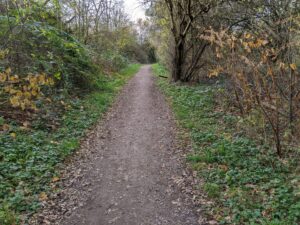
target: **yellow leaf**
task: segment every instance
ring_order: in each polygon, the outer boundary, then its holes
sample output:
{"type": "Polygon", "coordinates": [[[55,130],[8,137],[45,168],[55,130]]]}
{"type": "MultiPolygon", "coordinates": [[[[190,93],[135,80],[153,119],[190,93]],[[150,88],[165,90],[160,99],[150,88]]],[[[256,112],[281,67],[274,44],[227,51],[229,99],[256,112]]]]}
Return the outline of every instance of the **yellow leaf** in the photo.
{"type": "Polygon", "coordinates": [[[252,37],[251,34],[247,33],[243,36],[247,39],[250,39],[252,37]]]}
{"type": "Polygon", "coordinates": [[[268,68],[267,74],[271,76],[272,74],[273,76],[273,70],[270,68],[268,68]]]}
{"type": "Polygon", "coordinates": [[[28,99],[25,98],[23,101],[24,101],[25,105],[31,105],[32,102],[28,99]]]}
{"type": "Polygon", "coordinates": [[[0,82],[2,82],[2,83],[6,81],[7,77],[7,75],[3,73],[0,73],[0,82]]]}
{"type": "Polygon", "coordinates": [[[31,124],[27,121],[26,121],[21,124],[25,127],[29,127],[30,125],[31,124]]]}
{"type": "Polygon", "coordinates": [[[5,92],[9,93],[12,88],[11,86],[5,86],[4,89],[5,92]]]}
{"type": "Polygon", "coordinates": [[[37,82],[37,78],[35,77],[31,77],[30,76],[29,81],[32,87],[33,86],[34,87],[35,86],[37,82]]]}
{"type": "Polygon", "coordinates": [[[40,75],[38,78],[38,80],[39,84],[44,85],[46,81],[45,80],[45,76],[44,75],[40,75]]]}
{"type": "Polygon", "coordinates": [[[248,42],[248,46],[251,48],[255,48],[256,46],[253,41],[249,41],[251,42],[248,42]]]}
{"type": "Polygon", "coordinates": [[[10,89],[6,89],[10,91],[9,92],[10,94],[14,94],[17,93],[17,90],[16,90],[11,87],[8,88],[10,89]]]}
{"type": "Polygon", "coordinates": [[[31,92],[32,96],[37,96],[38,94],[38,93],[34,88],[31,92]]]}
{"type": "Polygon", "coordinates": [[[52,78],[48,78],[47,83],[48,85],[53,86],[55,84],[53,79],[52,78]]]}
{"type": "Polygon", "coordinates": [[[19,98],[16,96],[14,96],[10,98],[10,102],[13,107],[16,107],[20,106],[19,98]]]}
{"type": "Polygon", "coordinates": [[[269,60],[268,59],[267,55],[263,53],[261,59],[263,63],[265,63],[269,60]]]}
{"type": "Polygon", "coordinates": [[[35,104],[33,103],[31,103],[30,106],[30,108],[34,110],[34,111],[38,111],[38,110],[35,104]]]}
{"type": "Polygon", "coordinates": [[[265,40],[259,38],[256,40],[255,47],[258,48],[267,44],[268,42],[269,41],[265,40]]]}
{"type": "Polygon", "coordinates": [[[20,90],[16,90],[15,94],[17,95],[15,96],[22,97],[23,95],[23,94],[20,90]]]}
{"type": "Polygon", "coordinates": [[[46,201],[48,198],[47,194],[45,192],[41,192],[39,196],[40,201],[46,201]]]}
{"type": "Polygon", "coordinates": [[[223,69],[220,67],[218,67],[212,70],[210,70],[209,75],[209,77],[215,77],[219,75],[221,73],[223,69]]]}
{"type": "Polygon", "coordinates": [[[5,50],[0,50],[0,60],[3,60],[6,56],[8,54],[8,50],[7,49],[5,50]]]}
{"type": "Polygon", "coordinates": [[[25,98],[30,99],[31,97],[31,93],[27,91],[24,93],[25,98]]]}
{"type": "Polygon", "coordinates": [[[60,178],[58,177],[53,177],[52,180],[52,182],[56,182],[60,180],[60,178]]]}
{"type": "Polygon", "coordinates": [[[11,72],[11,68],[10,67],[6,69],[5,72],[5,73],[9,75],[11,72]]]}
{"type": "Polygon", "coordinates": [[[22,110],[25,110],[26,106],[27,105],[23,102],[21,102],[20,105],[22,110]]]}
{"type": "Polygon", "coordinates": [[[16,137],[16,133],[11,133],[10,136],[15,139],[16,137]]]}
{"type": "Polygon", "coordinates": [[[296,64],[290,64],[290,67],[294,72],[297,68],[296,64]]]}
{"type": "Polygon", "coordinates": [[[10,77],[10,81],[18,81],[19,80],[19,76],[17,75],[12,76],[10,77]]]}

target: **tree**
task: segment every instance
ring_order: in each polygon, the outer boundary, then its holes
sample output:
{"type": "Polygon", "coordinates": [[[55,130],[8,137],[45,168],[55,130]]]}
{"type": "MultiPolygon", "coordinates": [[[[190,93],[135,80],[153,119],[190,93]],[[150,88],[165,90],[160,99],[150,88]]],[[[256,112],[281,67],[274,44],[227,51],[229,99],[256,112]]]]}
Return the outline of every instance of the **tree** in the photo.
{"type": "Polygon", "coordinates": [[[207,30],[206,34],[202,36],[202,39],[209,41],[215,48],[214,64],[212,62],[210,76],[218,76],[221,72],[227,75],[227,79],[231,81],[233,88],[227,90],[234,95],[238,106],[242,115],[246,116],[254,111],[259,111],[267,121],[265,129],[271,128],[278,156],[283,156],[283,140],[287,138],[291,140],[293,137],[297,137],[298,123],[298,118],[300,113],[299,102],[299,95],[300,81],[298,78],[297,59],[299,56],[299,5],[293,1],[273,1],[272,3],[261,1],[255,3],[251,3],[252,7],[250,8],[250,2],[247,1],[243,2],[238,2],[232,5],[234,14],[235,21],[232,25],[216,30],[207,30]]]}
{"type": "MultiPolygon", "coordinates": [[[[207,61],[203,58],[209,44],[207,41],[197,39],[207,29],[211,26],[214,26],[214,17],[216,15],[212,13],[212,10],[218,7],[223,1],[204,0],[200,1],[192,0],[181,1],[183,0],[163,0],[154,2],[149,6],[153,9],[151,14],[156,27],[157,25],[163,31],[167,25],[170,31],[169,36],[171,37],[171,41],[168,45],[172,50],[170,54],[169,61],[171,65],[170,68],[172,71],[172,79],[174,82],[179,81],[185,82],[189,81],[195,77],[201,69],[205,67],[207,61]]],[[[170,40],[165,37],[165,41],[167,42],[170,40]]]]}

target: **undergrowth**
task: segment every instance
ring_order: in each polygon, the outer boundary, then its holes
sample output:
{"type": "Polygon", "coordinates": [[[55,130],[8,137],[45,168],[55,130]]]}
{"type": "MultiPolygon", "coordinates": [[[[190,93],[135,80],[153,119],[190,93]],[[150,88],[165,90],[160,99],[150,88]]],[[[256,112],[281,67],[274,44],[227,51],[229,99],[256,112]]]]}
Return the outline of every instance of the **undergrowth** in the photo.
{"type": "Polygon", "coordinates": [[[139,65],[133,64],[120,72],[109,77],[102,76],[101,80],[98,85],[98,89],[81,98],[74,98],[64,99],[65,111],[58,120],[59,126],[52,130],[46,128],[43,120],[37,120],[31,125],[30,129],[19,126],[13,120],[9,121],[0,120],[0,123],[9,123],[9,131],[0,134],[0,224],[4,225],[19,224],[19,214],[29,215],[35,212],[38,208],[41,202],[41,198],[45,197],[46,193],[51,191],[50,184],[57,175],[57,165],[63,162],[66,157],[74,152],[79,147],[80,139],[84,136],[86,132],[101,116],[107,109],[120,89],[130,77],[138,71],[139,65]]]}
{"type": "MultiPolygon", "coordinates": [[[[280,159],[275,155],[269,146],[258,145],[255,141],[237,131],[234,125],[237,120],[236,115],[231,115],[220,110],[215,100],[215,94],[222,90],[222,85],[200,84],[196,86],[183,86],[171,84],[165,79],[158,79],[159,86],[170,100],[172,107],[181,126],[188,130],[193,146],[194,152],[188,156],[188,160],[204,183],[201,188],[215,204],[206,211],[221,224],[244,224],[295,225],[300,223],[300,182],[298,162],[297,158],[292,159],[288,158],[280,159]]],[[[152,67],[156,75],[167,76],[167,71],[161,66],[156,64],[152,67]]]]}

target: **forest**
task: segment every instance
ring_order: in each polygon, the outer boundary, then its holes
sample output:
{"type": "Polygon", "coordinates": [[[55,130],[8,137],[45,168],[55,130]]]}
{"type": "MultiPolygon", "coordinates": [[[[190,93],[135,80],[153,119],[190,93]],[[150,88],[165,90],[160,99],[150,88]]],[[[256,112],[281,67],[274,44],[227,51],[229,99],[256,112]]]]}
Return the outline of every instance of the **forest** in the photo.
{"type": "MultiPolygon", "coordinates": [[[[180,142],[181,149],[190,149],[181,158],[189,175],[184,175],[180,183],[186,183],[192,211],[201,212],[201,220],[187,224],[238,224],[295,225],[300,223],[300,73],[300,2],[295,0],[138,0],[138,5],[145,13],[145,18],[133,20],[125,5],[131,0],[0,0],[0,225],[31,224],[63,224],[61,220],[44,217],[40,220],[36,219],[48,206],[56,194],[65,188],[64,168],[72,164],[83,147],[84,141],[90,138],[90,132],[97,133],[102,120],[110,126],[105,116],[125,111],[123,125],[134,116],[135,125],[129,124],[121,134],[109,130],[109,134],[120,141],[120,148],[125,148],[121,141],[148,130],[145,138],[157,142],[153,133],[164,132],[147,126],[158,123],[165,115],[170,124],[166,111],[150,113],[153,108],[169,107],[179,132],[168,136],[170,142],[180,142]],[[140,118],[137,112],[145,108],[150,115],[140,118]],[[160,102],[160,92],[167,103],[160,102]]],[[[145,155],[148,153],[131,151],[139,141],[137,137],[130,143],[129,154],[145,155]]],[[[112,224],[143,224],[122,221],[122,217],[114,217],[112,224]]],[[[124,155],[116,153],[119,158],[113,171],[119,171],[124,155]]],[[[158,153],[154,161],[164,159],[163,165],[173,161],[166,157],[159,158],[158,153]]],[[[153,163],[149,161],[132,163],[149,165],[153,163]]],[[[158,144],[167,137],[160,135],[158,144]]],[[[168,175],[157,175],[162,181],[168,175]]],[[[149,147],[146,140],[141,146],[149,147]]],[[[175,176],[178,172],[168,169],[175,176]]],[[[107,148],[114,146],[108,141],[107,148]]],[[[98,222],[105,225],[111,222],[98,222]]],[[[122,211],[127,214],[126,207],[122,211]]]]}

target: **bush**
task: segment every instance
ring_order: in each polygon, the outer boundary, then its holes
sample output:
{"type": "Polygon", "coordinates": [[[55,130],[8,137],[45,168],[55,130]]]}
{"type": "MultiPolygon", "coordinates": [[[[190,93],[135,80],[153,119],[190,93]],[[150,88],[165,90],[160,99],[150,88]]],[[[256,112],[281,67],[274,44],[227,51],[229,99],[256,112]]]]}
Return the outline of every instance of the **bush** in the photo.
{"type": "Polygon", "coordinates": [[[0,39],[3,45],[4,41],[6,48],[1,50],[8,52],[0,62],[0,69],[4,70],[8,67],[12,68],[12,72],[21,76],[30,73],[38,73],[42,72],[52,76],[56,81],[57,86],[65,88],[69,90],[73,88],[86,88],[96,79],[97,73],[97,69],[92,63],[91,55],[86,47],[80,43],[74,38],[65,32],[44,23],[29,21],[22,24],[18,23],[14,18],[10,18],[9,24],[6,17],[0,17],[0,39]]]}

